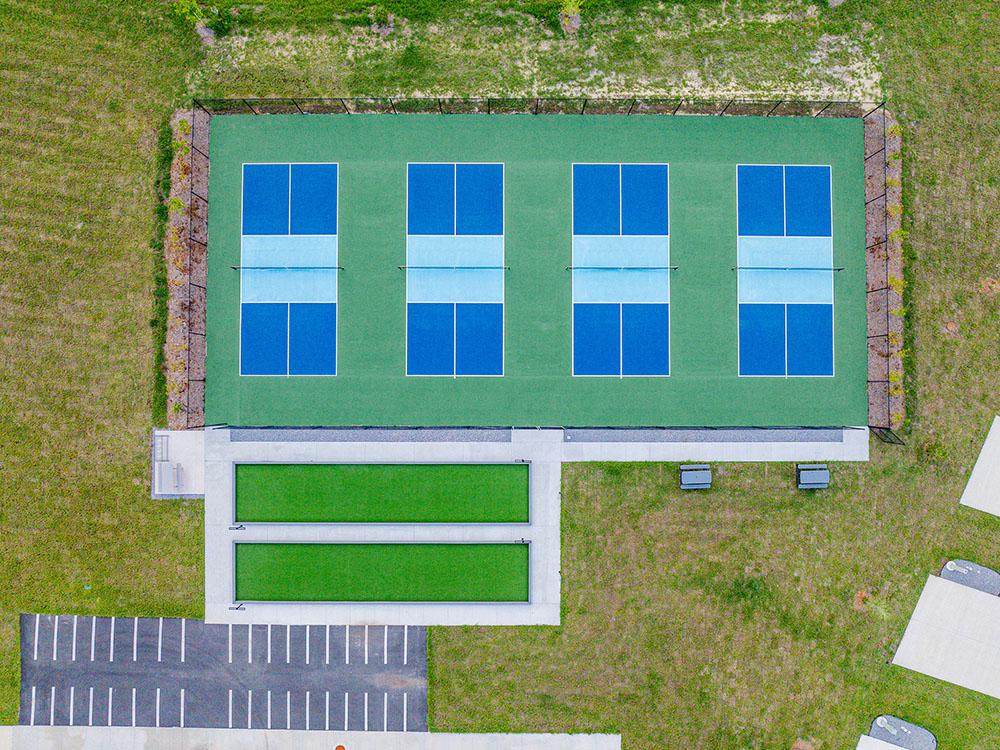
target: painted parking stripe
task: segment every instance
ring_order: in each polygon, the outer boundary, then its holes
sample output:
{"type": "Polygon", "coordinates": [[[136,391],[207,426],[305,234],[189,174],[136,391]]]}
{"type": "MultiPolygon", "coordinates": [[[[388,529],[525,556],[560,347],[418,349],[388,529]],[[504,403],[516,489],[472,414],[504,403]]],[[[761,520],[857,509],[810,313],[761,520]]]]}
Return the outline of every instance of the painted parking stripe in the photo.
{"type": "Polygon", "coordinates": [[[180,720],[179,724],[182,729],[185,725],[184,721],[185,717],[185,689],[181,687],[180,692],[180,720]]]}
{"type": "Polygon", "coordinates": [[[368,703],[369,693],[366,691],[364,694],[364,730],[368,732],[368,703]]]}
{"type": "Polygon", "coordinates": [[[231,665],[232,661],[232,654],[233,648],[232,643],[233,631],[233,627],[231,623],[228,626],[228,661],[231,665]]]}
{"type": "Polygon", "coordinates": [[[76,646],[77,634],[78,616],[74,614],[73,619],[72,639],[71,656],[71,661],[76,661],[76,646]]]}
{"type": "MultiPolygon", "coordinates": [[[[228,728],[233,729],[233,690],[229,688],[228,693],[228,728]]],[[[230,627],[230,635],[231,633],[231,625],[230,627]]]]}
{"type": "Polygon", "coordinates": [[[133,662],[137,662],[138,627],[138,617],[135,617],[133,624],[133,662]]]}
{"type": "Polygon", "coordinates": [[[50,726],[54,725],[55,719],[55,705],[56,687],[52,686],[51,688],[49,706],[49,722],[50,726]]]}
{"type": "Polygon", "coordinates": [[[383,696],[383,732],[388,731],[388,693],[384,691],[383,696]]]}
{"type": "Polygon", "coordinates": [[[330,700],[329,691],[325,691],[325,730],[329,732],[330,725],[330,700]]]}
{"type": "Polygon", "coordinates": [[[386,665],[388,664],[388,634],[389,630],[387,625],[384,626],[383,639],[383,664],[386,665]]]}
{"type": "Polygon", "coordinates": [[[247,651],[248,655],[248,663],[252,663],[253,647],[253,626],[248,624],[248,647],[247,651]]]}
{"type": "Polygon", "coordinates": [[[36,691],[36,686],[31,686],[31,701],[29,721],[29,726],[34,726],[35,720],[36,691]]]}
{"type": "Polygon", "coordinates": [[[58,634],[59,620],[59,614],[54,617],[53,637],[52,648],[52,660],[57,661],[58,634]]]}
{"type": "Polygon", "coordinates": [[[268,624],[267,629],[267,663],[270,664],[271,662],[271,626],[272,625],[268,624]]]}
{"type": "Polygon", "coordinates": [[[180,659],[181,663],[185,663],[186,637],[186,619],[181,619],[181,646],[180,659]]]}
{"type": "Polygon", "coordinates": [[[248,689],[247,700],[247,728],[252,729],[252,689],[248,689]]]}
{"type": "Polygon", "coordinates": [[[364,629],[364,662],[366,666],[369,662],[369,642],[368,638],[369,634],[369,626],[365,624],[364,629]]]}
{"type": "Polygon", "coordinates": [[[108,691],[107,726],[112,726],[112,718],[113,696],[113,687],[109,686],[108,691]]]}
{"type": "Polygon", "coordinates": [[[75,690],[75,686],[70,686],[69,711],[69,726],[74,726],[74,706],[75,690]]]}
{"type": "Polygon", "coordinates": [[[133,686],[131,696],[131,723],[132,727],[136,727],[136,688],[133,686]]]}
{"type": "Polygon", "coordinates": [[[305,727],[308,731],[310,727],[310,691],[307,690],[305,694],[305,727]]]}
{"type": "MultiPolygon", "coordinates": [[[[350,650],[349,635],[350,625],[345,626],[345,664],[350,664],[349,658],[350,650]]],[[[346,726],[345,729],[346,732],[346,726]]]]}
{"type": "Polygon", "coordinates": [[[90,686],[89,691],[89,697],[88,720],[88,725],[93,727],[93,708],[94,688],[90,686]]]}
{"type": "Polygon", "coordinates": [[[286,729],[291,729],[290,723],[291,721],[291,710],[290,689],[286,693],[286,729]]]}
{"type": "Polygon", "coordinates": [[[326,631],[325,644],[325,664],[329,665],[330,661],[329,653],[330,655],[330,625],[325,626],[326,631]]]}
{"type": "Polygon", "coordinates": [[[344,692],[344,731],[348,731],[348,712],[349,696],[348,692],[344,692]]]}
{"type": "Polygon", "coordinates": [[[408,626],[404,626],[404,631],[403,654],[403,664],[407,666],[408,660],[408,626]]]}
{"type": "Polygon", "coordinates": [[[407,730],[407,694],[405,691],[403,694],[403,731],[406,732],[407,730]]]}
{"type": "Polygon", "coordinates": [[[157,656],[157,662],[162,662],[162,644],[163,622],[163,618],[160,616],[158,626],[158,633],[157,656]]]}
{"type": "MultiPolygon", "coordinates": [[[[110,622],[110,633],[109,656],[109,662],[114,662],[115,630],[115,616],[112,616],[110,622]]],[[[109,719],[109,727],[110,725],[110,717],[109,719]]]]}
{"type": "Polygon", "coordinates": [[[156,688],[155,705],[155,726],[158,727],[160,726],[160,690],[162,690],[158,687],[156,688]]]}
{"type": "Polygon", "coordinates": [[[37,661],[38,657],[38,644],[39,626],[40,616],[36,613],[34,624],[33,649],[33,659],[37,661]]]}

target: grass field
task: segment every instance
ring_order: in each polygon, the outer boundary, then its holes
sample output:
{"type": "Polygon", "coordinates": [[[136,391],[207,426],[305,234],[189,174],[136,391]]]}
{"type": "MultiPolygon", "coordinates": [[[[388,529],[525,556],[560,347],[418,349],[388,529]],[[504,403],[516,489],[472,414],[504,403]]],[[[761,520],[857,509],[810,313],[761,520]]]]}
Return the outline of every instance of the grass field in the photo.
{"type": "Polygon", "coordinates": [[[236,468],[236,522],[253,523],[527,523],[529,508],[529,466],[525,464],[403,464],[389,465],[364,464],[239,464],[236,468]]]}
{"type": "Polygon", "coordinates": [[[556,2],[395,0],[397,31],[385,39],[366,30],[365,8],[338,0],[262,2],[248,26],[197,58],[195,35],[170,21],[166,2],[0,0],[1,170],[9,182],[0,195],[0,524],[0,721],[17,719],[17,612],[198,616],[202,605],[202,515],[198,503],[154,504],[148,498],[147,447],[153,396],[153,264],[156,134],[183,93],[239,96],[398,93],[618,93],[878,96],[883,89],[903,128],[908,344],[906,447],[875,446],[869,466],[835,466],[833,490],[808,497],[792,493],[790,466],[725,466],[712,493],[679,497],[675,466],[568,466],[564,480],[563,627],[434,629],[431,638],[431,722],[434,729],[599,729],[622,732],[627,750],[693,746],[709,748],[834,748],[851,747],[874,714],[887,710],[932,728],[943,750],[988,750],[1000,745],[993,700],[887,665],[928,572],[953,555],[1000,567],[1000,521],[959,507],[956,501],[992,416],[1000,410],[997,333],[1000,326],[1000,226],[996,7],[981,0],[849,0],[837,9],[803,1],[585,4],[582,35],[564,39],[555,28],[556,2]]]}
{"type": "Polygon", "coordinates": [[[244,601],[393,602],[527,602],[529,589],[528,544],[319,544],[237,543],[235,554],[236,599],[244,601]]]}

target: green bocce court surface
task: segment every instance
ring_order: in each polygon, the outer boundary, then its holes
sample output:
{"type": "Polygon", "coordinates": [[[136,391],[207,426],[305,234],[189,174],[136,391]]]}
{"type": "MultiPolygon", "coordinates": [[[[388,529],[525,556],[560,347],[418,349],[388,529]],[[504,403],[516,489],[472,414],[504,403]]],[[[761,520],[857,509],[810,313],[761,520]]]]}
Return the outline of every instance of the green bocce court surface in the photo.
{"type": "Polygon", "coordinates": [[[679,116],[459,115],[219,115],[211,121],[206,423],[248,426],[845,426],[867,424],[866,368],[865,225],[862,122],[858,119],[679,116]],[[407,169],[409,162],[502,162],[504,166],[504,349],[502,377],[407,377],[406,324],[407,169]],[[670,377],[573,377],[572,372],[572,168],[573,163],[668,163],[670,210],[670,377]],[[241,286],[241,207],[243,163],[336,162],[339,166],[336,376],[240,376],[241,286]],[[737,165],[829,165],[831,169],[833,265],[844,269],[834,274],[833,325],[834,375],[827,377],[740,377],[738,341],[737,169],[737,165]]]}
{"type": "Polygon", "coordinates": [[[529,465],[518,464],[236,464],[235,469],[235,521],[241,523],[527,523],[529,519],[529,465]]]}
{"type": "Polygon", "coordinates": [[[236,543],[235,548],[235,597],[236,601],[305,602],[527,602],[529,597],[529,546],[525,544],[339,544],[236,543]]]}

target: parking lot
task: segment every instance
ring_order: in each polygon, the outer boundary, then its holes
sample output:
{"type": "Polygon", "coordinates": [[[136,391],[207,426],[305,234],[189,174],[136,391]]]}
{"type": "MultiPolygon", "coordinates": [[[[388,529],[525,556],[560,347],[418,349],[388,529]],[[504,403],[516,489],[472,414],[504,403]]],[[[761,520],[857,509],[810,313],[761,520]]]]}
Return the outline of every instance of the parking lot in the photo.
{"type": "Polygon", "coordinates": [[[21,615],[21,683],[19,723],[27,725],[86,725],[161,727],[250,728],[368,731],[427,731],[426,632],[422,627],[390,626],[214,625],[195,620],[171,618],[108,618],[83,616],[21,615]]]}

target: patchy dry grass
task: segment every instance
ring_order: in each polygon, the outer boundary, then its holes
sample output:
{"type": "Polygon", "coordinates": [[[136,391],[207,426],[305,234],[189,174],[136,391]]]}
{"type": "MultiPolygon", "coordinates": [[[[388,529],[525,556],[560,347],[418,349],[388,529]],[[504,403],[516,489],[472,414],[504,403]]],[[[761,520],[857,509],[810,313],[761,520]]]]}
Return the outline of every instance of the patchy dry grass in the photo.
{"type": "Polygon", "coordinates": [[[288,95],[319,96],[415,94],[447,96],[562,95],[665,95],[715,96],[744,95],[874,100],[881,96],[873,51],[875,36],[871,23],[847,24],[842,14],[820,11],[816,5],[800,0],[675,4],[629,3],[626,11],[606,2],[601,12],[585,10],[581,33],[567,38],[554,20],[559,4],[495,1],[450,3],[450,13],[430,12],[421,3],[400,3],[393,33],[386,38],[372,30],[367,11],[350,13],[333,2],[329,18],[336,14],[343,22],[319,24],[318,15],[298,16],[309,32],[276,26],[274,3],[262,10],[258,19],[215,45],[190,84],[195,93],[210,96],[288,95]],[[419,6],[417,17],[431,20],[406,19],[406,5],[419,6]]]}

